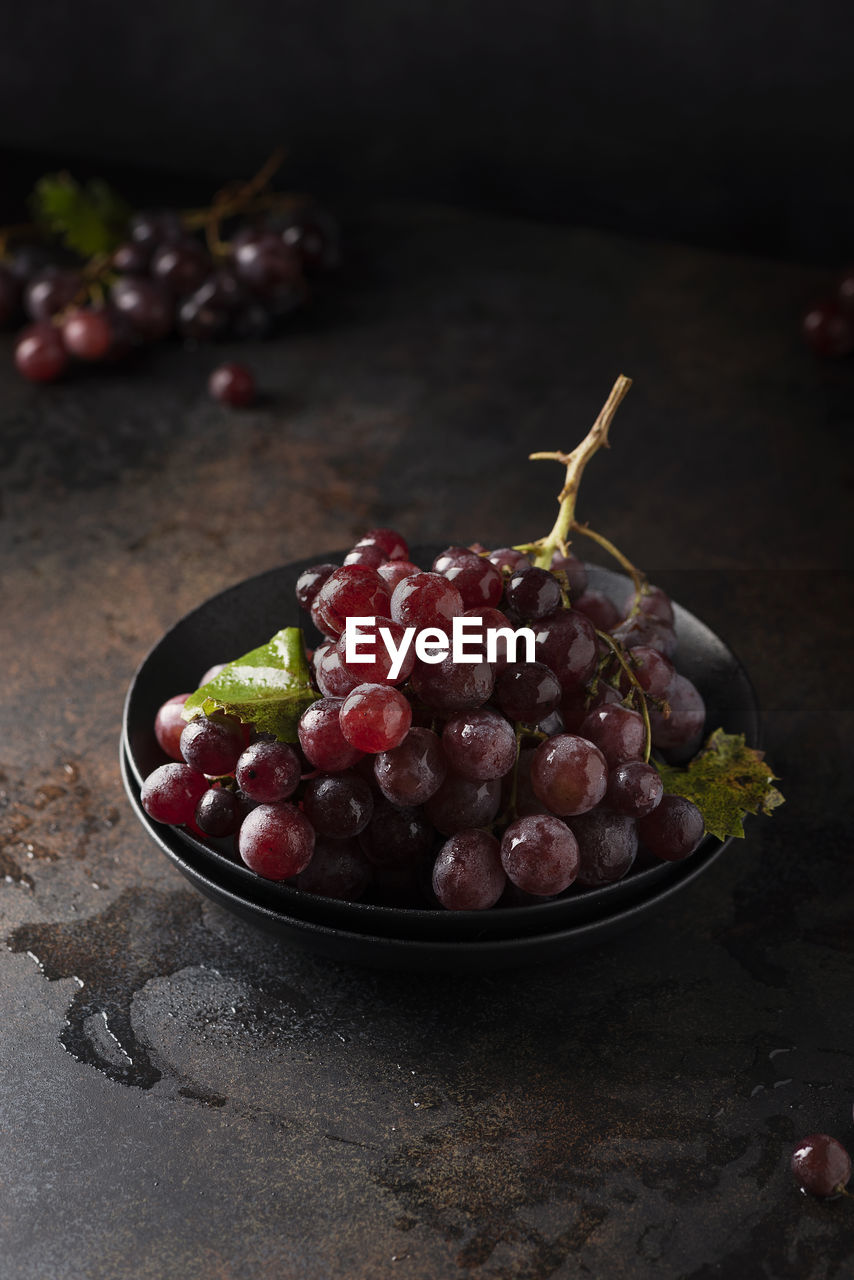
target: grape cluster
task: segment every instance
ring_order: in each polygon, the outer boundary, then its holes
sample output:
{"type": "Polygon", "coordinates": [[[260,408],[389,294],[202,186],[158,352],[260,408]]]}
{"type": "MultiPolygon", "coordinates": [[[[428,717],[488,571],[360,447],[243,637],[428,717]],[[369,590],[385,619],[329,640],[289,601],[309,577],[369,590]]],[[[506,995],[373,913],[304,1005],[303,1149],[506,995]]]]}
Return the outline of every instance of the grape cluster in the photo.
{"type": "MultiPolygon", "coordinates": [[[[33,382],[54,382],[75,363],[116,363],[137,347],[159,341],[174,333],[192,342],[265,337],[307,302],[311,278],[337,265],[339,236],[335,221],[321,208],[305,202],[286,211],[234,220],[229,239],[208,244],[188,226],[188,220],[176,210],[141,212],[130,218],[126,240],[104,261],[89,262],[60,257],[38,246],[25,246],[0,265],[0,328],[15,327],[22,318],[28,321],[15,344],[15,363],[22,376],[33,382]]],[[[247,404],[253,396],[243,385],[236,391],[230,386],[211,386],[212,394],[230,404],[247,404]]]]}
{"type": "Polygon", "coordinates": [[[834,295],[815,304],[806,311],[802,320],[802,331],[805,342],[815,354],[824,357],[844,356],[854,352],[854,268],[849,268],[838,278],[834,295]]]}
{"type": "Polygon", "coordinates": [[[536,567],[522,551],[450,546],[424,571],[411,561],[407,542],[392,529],[372,529],[346,555],[343,565],[323,563],[302,572],[295,595],[323,637],[311,658],[317,698],[302,715],[294,746],[258,735],[222,711],[184,722],[182,694],[160,708],[154,732],[173,763],[161,766],[145,782],[141,801],[151,817],[212,835],[236,835],[239,857],[260,875],[332,897],[355,899],[369,892],[377,902],[476,910],[551,897],[575,885],[593,889],[625,877],[643,848],[648,858],[675,862],[693,853],[704,835],[703,818],[693,802],[664,792],[659,772],[648,761],[646,711],[653,745],[669,760],[690,757],[701,743],[705,717],[702,697],[671,662],[676,643],[672,604],[656,587],[615,601],[588,587],[586,567],[572,556],[555,555],[551,569],[536,567]],[[406,627],[435,628],[435,640],[450,639],[455,617],[481,618],[487,627],[530,627],[535,637],[534,661],[511,660],[505,642],[490,659],[485,643],[469,663],[421,660],[411,646],[397,671],[379,634],[384,627],[398,647],[406,627]],[[344,630],[352,617],[376,619],[372,659],[348,664],[344,630]]]}

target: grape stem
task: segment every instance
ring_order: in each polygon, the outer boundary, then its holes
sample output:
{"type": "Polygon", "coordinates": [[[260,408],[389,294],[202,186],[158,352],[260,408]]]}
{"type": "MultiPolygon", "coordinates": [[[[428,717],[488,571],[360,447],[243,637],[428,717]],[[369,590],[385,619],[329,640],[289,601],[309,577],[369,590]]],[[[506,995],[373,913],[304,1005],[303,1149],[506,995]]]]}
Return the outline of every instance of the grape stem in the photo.
{"type": "Polygon", "coordinates": [[[526,726],[520,722],[516,722],[514,726],[516,749],[510,793],[507,804],[503,811],[494,821],[491,825],[492,830],[505,826],[516,817],[516,810],[518,791],[518,771],[521,748],[521,744],[524,738],[529,737],[537,738],[542,741],[547,739],[548,735],[530,726],[526,726]]]}
{"type": "Polygon", "coordinates": [[[644,762],[649,763],[651,751],[651,727],[645,693],[636,675],[627,662],[621,647],[607,632],[596,629],[596,635],[609,646],[627,677],[636,691],[640,702],[640,709],[644,725],[644,762]]]}
{"type": "Polygon", "coordinates": [[[592,529],[587,523],[583,523],[573,520],[571,524],[571,529],[591,539],[605,550],[628,572],[632,579],[635,591],[635,597],[632,608],[628,616],[630,618],[640,611],[640,600],[647,585],[646,578],[616,546],[610,539],[592,529]]]}
{"type": "Polygon", "coordinates": [[[579,485],[585,467],[598,450],[609,445],[608,436],[609,428],[618,407],[631,386],[631,378],[621,375],[616,380],[606,401],[586,437],[569,453],[558,451],[535,452],[529,455],[530,460],[555,460],[567,467],[564,485],[558,496],[559,512],[552,529],[546,537],[515,549],[535,553],[534,565],[549,569],[555,551],[568,555],[567,538],[573,526],[579,485]]]}

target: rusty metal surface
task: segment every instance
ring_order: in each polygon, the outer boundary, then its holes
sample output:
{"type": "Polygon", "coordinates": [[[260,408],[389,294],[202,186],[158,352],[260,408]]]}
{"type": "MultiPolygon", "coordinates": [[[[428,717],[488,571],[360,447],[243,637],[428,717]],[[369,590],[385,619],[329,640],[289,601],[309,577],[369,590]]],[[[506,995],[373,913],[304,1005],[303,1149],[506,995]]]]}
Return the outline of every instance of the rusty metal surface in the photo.
{"type": "Polygon", "coordinates": [[[854,1222],[848,1202],[822,1204],[799,1195],[785,1165],[791,1142],[818,1129],[850,1142],[854,1069],[850,522],[854,367],[814,365],[797,341],[798,308],[824,281],[800,269],[570,231],[431,211],[380,210],[352,232],[350,264],[337,292],[285,341],[242,349],[270,396],[255,412],[228,413],[205,398],[205,374],[220,354],[167,347],[146,357],[134,373],[92,376],[42,391],[16,380],[2,342],[0,423],[3,687],[0,780],[2,1159],[0,1221],[4,1280],[161,1280],[175,1276],[349,1278],[737,1277],[846,1278],[854,1266],[854,1222]],[[643,930],[549,969],[465,982],[350,970],[285,951],[203,902],[165,864],[125,807],[116,760],[122,694],[140,656],[179,615],[225,585],[285,560],[345,543],[369,523],[394,522],[418,541],[518,541],[548,528],[558,475],[522,462],[529,449],[571,445],[583,432],[620,369],[637,380],[612,434],[613,449],[590,467],[580,509],[733,644],[759,688],[769,750],[789,803],[643,930]]]}

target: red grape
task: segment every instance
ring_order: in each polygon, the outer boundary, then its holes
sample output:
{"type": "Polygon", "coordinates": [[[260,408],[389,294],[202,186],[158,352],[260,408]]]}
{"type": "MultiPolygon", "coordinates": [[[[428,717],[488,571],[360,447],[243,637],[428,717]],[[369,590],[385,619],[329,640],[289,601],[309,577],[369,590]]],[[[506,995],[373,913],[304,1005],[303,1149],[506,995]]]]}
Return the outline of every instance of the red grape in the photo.
{"type": "Polygon", "coordinates": [[[243,820],[238,835],[238,848],[241,858],[250,869],[267,879],[277,881],[287,879],[296,875],[309,865],[314,849],[315,833],[309,821],[301,811],[291,804],[282,802],[274,804],[262,804],[252,810],[243,820]]]}
{"type": "Polygon", "coordinates": [[[69,359],[59,331],[55,326],[47,322],[32,325],[22,331],[16,342],[14,359],[18,370],[25,379],[35,382],[52,382],[61,377],[68,367],[69,359]]]}
{"type": "Polygon", "coordinates": [[[348,742],[361,751],[374,754],[398,747],[409,732],[412,717],[411,706],[404,694],[389,685],[365,683],[358,686],[347,697],[340,707],[340,719],[341,731],[348,742]]]}
{"type": "Polygon", "coordinates": [[[434,865],[432,880],[434,893],[443,906],[450,910],[483,910],[494,906],[500,897],[506,884],[506,878],[501,861],[501,845],[495,837],[481,830],[469,829],[458,832],[447,841],[440,851],[434,865]]]}
{"type": "Polygon", "coordinates": [[[560,893],[572,883],[577,875],[580,863],[578,844],[575,837],[565,823],[550,815],[529,815],[518,819],[507,828],[501,842],[501,861],[508,878],[517,886],[527,892],[540,896],[548,896],[560,893]]]}
{"type": "Polygon", "coordinates": [[[160,707],[155,718],[154,731],[158,742],[163,751],[175,761],[183,762],[180,746],[180,737],[188,722],[183,715],[183,707],[190,694],[179,694],[169,699],[160,707]]]}
{"type": "Polygon", "coordinates": [[[211,373],[209,380],[209,392],[213,399],[233,407],[249,407],[255,402],[257,395],[255,381],[252,374],[245,366],[232,362],[220,366],[211,373]]]}
{"type": "Polygon", "coordinates": [[[209,785],[204,775],[185,764],[170,763],[158,767],[146,778],[141,791],[141,803],[147,814],[156,821],[173,824],[187,824],[193,821],[197,804],[209,785]]]}

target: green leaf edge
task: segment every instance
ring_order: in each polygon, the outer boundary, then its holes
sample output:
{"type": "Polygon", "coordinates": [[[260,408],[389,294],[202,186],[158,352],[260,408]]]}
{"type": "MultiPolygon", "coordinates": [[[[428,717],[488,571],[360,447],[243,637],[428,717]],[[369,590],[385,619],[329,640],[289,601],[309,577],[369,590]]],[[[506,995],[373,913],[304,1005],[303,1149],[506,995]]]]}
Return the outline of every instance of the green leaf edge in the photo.
{"type": "Polygon", "coordinates": [[[745,815],[770,814],[785,801],[785,796],[772,783],[779,780],[764,760],[764,752],[747,746],[745,734],[727,734],[721,727],[711,733],[701,749],[686,767],[671,766],[654,759],[652,761],[663,781],[665,792],[681,795],[691,800],[700,809],[704,820],[705,832],[723,841],[730,837],[743,839],[745,835],[743,823],[745,815]],[[704,808],[702,796],[691,782],[698,777],[696,770],[692,776],[692,767],[713,755],[719,755],[723,760],[730,759],[735,752],[742,752],[752,757],[752,768],[761,770],[766,775],[766,786],[763,796],[746,804],[747,796],[741,789],[733,789],[739,798],[740,815],[731,828],[710,824],[708,802],[704,808]]]}
{"type": "Polygon", "coordinates": [[[288,734],[275,733],[281,741],[293,742],[297,740],[296,725],[303,711],[321,696],[311,685],[303,632],[301,628],[289,627],[280,630],[268,641],[229,663],[211,680],[191,694],[184,703],[183,716],[188,721],[200,713],[209,714],[218,709],[235,714],[245,723],[268,725],[267,718],[252,714],[260,708],[269,708],[283,701],[293,703],[291,720],[294,727],[288,734]],[[235,669],[243,667],[283,671],[293,678],[280,688],[266,695],[262,693],[253,698],[236,700],[226,695],[226,688],[235,669]],[[280,655],[285,661],[278,663],[273,659],[280,655]]]}

